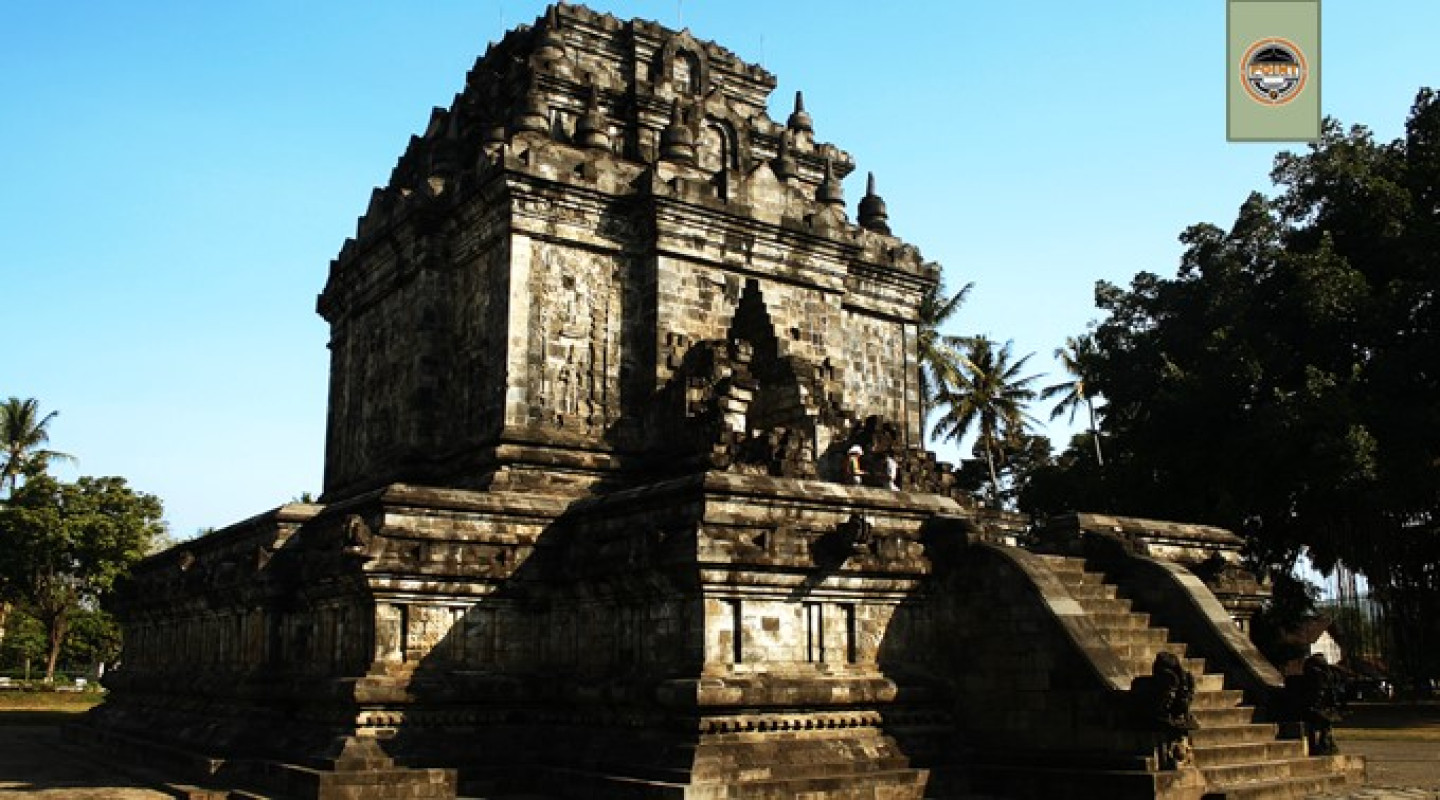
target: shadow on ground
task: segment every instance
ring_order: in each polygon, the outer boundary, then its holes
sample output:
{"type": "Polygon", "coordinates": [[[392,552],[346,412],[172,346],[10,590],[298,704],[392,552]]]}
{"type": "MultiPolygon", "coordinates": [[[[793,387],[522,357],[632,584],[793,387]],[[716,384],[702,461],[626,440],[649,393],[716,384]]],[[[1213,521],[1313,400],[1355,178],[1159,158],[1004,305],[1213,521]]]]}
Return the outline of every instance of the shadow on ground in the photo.
{"type": "Polygon", "coordinates": [[[1340,727],[1348,730],[1355,736],[1363,735],[1363,730],[1384,730],[1388,731],[1403,730],[1433,731],[1440,735],[1440,703],[1428,702],[1424,703],[1355,703],[1347,706],[1345,719],[1341,722],[1340,727]]]}
{"type": "MultiPolygon", "coordinates": [[[[0,712],[0,798],[23,797],[44,800],[160,800],[172,795],[147,786],[121,771],[65,744],[60,725],[75,718],[68,712],[24,710],[0,712]]],[[[1365,741],[1363,729],[1342,730],[1340,745],[1345,752],[1365,756],[1370,763],[1367,785],[1440,790],[1440,741],[1365,741]]],[[[1393,708],[1355,709],[1360,720],[1375,724],[1374,730],[1403,730],[1403,719],[1416,720],[1415,715],[1393,708]]],[[[1428,727],[1436,723],[1434,706],[1418,714],[1419,724],[1428,727]]]]}
{"type": "Polygon", "coordinates": [[[0,727],[45,725],[56,726],[79,720],[85,709],[79,709],[72,711],[65,711],[49,709],[0,709],[0,727]]]}
{"type": "Polygon", "coordinates": [[[61,725],[76,718],[75,714],[65,712],[23,710],[19,711],[0,711],[0,797],[21,796],[46,800],[160,800],[171,795],[150,788],[113,767],[65,744],[61,725]]]}

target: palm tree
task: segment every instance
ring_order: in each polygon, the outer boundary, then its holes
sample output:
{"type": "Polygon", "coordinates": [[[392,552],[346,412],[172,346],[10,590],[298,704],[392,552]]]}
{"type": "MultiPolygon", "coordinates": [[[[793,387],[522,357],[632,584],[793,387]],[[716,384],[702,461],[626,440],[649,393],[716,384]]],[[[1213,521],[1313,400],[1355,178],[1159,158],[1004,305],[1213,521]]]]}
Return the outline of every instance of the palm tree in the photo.
{"type": "Polygon", "coordinates": [[[941,392],[938,403],[944,412],[933,428],[932,435],[947,441],[961,439],[973,427],[978,427],[977,447],[984,453],[989,472],[993,497],[998,495],[999,485],[996,463],[1003,456],[1005,443],[1017,440],[1034,421],[1025,406],[1037,396],[1031,385],[1040,376],[1020,374],[1033,353],[1015,361],[1011,352],[1012,342],[1007,342],[997,349],[993,341],[983,336],[972,339],[960,365],[956,384],[941,392]]]}
{"type": "Polygon", "coordinates": [[[42,448],[48,441],[48,425],[59,413],[53,411],[41,417],[38,402],[33,397],[22,400],[13,396],[0,405],[0,464],[0,489],[8,488],[8,494],[13,494],[21,476],[45,470],[51,461],[74,461],[68,454],[42,448]]]}
{"type": "Polygon", "coordinates": [[[939,284],[930,285],[925,292],[920,303],[917,341],[918,349],[920,416],[922,431],[926,423],[929,412],[934,408],[939,397],[957,383],[963,360],[963,349],[972,338],[941,333],[940,328],[954,316],[966,300],[973,286],[972,282],[966,284],[951,296],[945,297],[939,284]]]}
{"type": "Polygon", "coordinates": [[[1054,420],[1069,411],[1069,423],[1073,424],[1076,412],[1082,404],[1087,410],[1089,421],[1089,429],[1094,445],[1098,466],[1104,465],[1092,391],[1087,390],[1088,377],[1092,375],[1091,364],[1097,353],[1095,342],[1092,336],[1087,334],[1077,337],[1067,337],[1064,346],[1055,350],[1054,354],[1072,380],[1050,385],[1041,390],[1038,398],[1042,401],[1060,397],[1059,401],[1051,411],[1049,419],[1054,420]]]}

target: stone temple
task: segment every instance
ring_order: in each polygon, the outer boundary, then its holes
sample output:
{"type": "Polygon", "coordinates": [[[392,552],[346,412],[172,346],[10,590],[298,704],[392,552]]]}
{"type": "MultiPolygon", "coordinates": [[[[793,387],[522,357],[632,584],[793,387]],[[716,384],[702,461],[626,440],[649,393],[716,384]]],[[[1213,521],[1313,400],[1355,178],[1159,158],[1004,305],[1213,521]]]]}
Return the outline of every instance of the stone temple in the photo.
{"type": "Polygon", "coordinates": [[[405,152],[333,262],[317,308],[332,330],[328,429],[322,502],[284,505],[144,561],[115,606],[126,632],[123,666],[106,679],[112,694],[74,734],[205,787],[243,788],[251,798],[633,798],[1296,797],[1361,779],[1359,759],[1314,753],[1300,733],[1302,711],[1242,631],[1266,590],[1239,568],[1239,539],[1220,529],[1079,513],[1042,524],[960,502],[951,471],[922,450],[916,362],[919,303],[940,272],[892,232],[873,181],[851,220],[839,181],[855,167],[848,153],[819,139],[800,98],[784,123],[766,113],[774,76],[691,34],[561,4],[491,47],[405,152]],[[853,445],[898,462],[898,489],[842,481],[843,455],[853,445]]]}

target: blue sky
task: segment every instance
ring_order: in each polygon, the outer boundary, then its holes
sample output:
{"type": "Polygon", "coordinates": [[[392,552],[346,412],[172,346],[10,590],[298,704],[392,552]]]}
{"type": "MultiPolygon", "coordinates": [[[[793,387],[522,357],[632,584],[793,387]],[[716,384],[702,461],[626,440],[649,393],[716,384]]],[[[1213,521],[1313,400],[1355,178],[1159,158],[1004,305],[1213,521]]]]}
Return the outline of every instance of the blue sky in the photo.
{"type": "MultiPolygon", "coordinates": [[[[305,2],[70,2],[3,0],[0,20],[0,396],[36,397],[58,416],[51,446],[78,456],[82,474],[118,474],[163,499],[175,536],[236,521],[321,487],[328,331],[313,310],[328,264],[432,106],[448,105],[474,60],[503,30],[542,14],[540,2],[305,2]]],[[[943,266],[949,284],[977,283],[956,330],[1011,340],[1057,381],[1049,352],[1095,317],[1091,291],[1097,278],[1124,283],[1137,271],[1174,272],[1183,227],[1204,220],[1227,226],[1249,190],[1266,188],[1276,146],[1225,142],[1223,1],[1147,0],[904,3],[672,1],[593,3],[594,8],[687,28],[765,66],[779,78],[770,115],[784,119],[796,89],[803,90],[819,137],[849,150],[859,165],[846,187],[852,214],[867,170],[875,172],[896,232],[943,266]]],[[[1440,4],[1432,0],[1328,1],[1323,8],[1325,112],[1394,139],[1419,86],[1440,84],[1440,4]]]]}

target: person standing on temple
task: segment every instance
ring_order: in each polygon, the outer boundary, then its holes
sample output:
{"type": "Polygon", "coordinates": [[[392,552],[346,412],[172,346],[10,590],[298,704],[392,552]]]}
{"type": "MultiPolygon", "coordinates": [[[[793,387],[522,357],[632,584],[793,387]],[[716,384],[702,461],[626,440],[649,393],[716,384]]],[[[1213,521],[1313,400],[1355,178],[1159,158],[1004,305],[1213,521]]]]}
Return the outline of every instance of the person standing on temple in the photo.
{"type": "Polygon", "coordinates": [[[844,470],[846,483],[854,485],[862,485],[865,473],[862,461],[864,451],[860,445],[853,445],[849,448],[844,464],[844,470]]]}
{"type": "Polygon", "coordinates": [[[884,463],[887,482],[887,488],[893,491],[899,491],[898,480],[898,476],[899,464],[893,452],[886,454],[884,463]]]}

